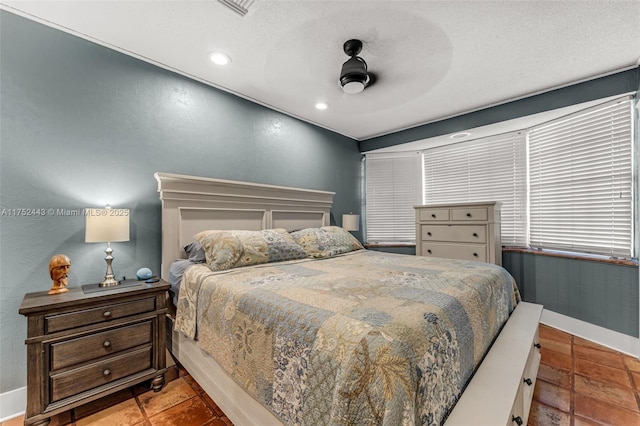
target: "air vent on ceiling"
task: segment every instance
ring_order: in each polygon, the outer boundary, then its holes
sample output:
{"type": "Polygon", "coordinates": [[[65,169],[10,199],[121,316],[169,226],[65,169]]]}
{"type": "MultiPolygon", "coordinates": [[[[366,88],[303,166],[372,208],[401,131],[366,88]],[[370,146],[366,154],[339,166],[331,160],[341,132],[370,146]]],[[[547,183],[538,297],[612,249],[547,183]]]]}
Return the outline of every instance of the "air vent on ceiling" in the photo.
{"type": "Polygon", "coordinates": [[[217,0],[221,3],[243,16],[249,11],[249,8],[258,0],[217,0]]]}

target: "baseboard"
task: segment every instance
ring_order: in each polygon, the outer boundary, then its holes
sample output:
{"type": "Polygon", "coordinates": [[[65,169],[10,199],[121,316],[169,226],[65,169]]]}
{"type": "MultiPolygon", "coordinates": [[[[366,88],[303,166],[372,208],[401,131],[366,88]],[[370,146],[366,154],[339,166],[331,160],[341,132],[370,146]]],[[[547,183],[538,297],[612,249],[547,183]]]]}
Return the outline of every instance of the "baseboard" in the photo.
{"type": "Polygon", "coordinates": [[[23,387],[11,391],[0,394],[0,422],[3,422],[13,418],[24,414],[26,406],[27,394],[27,387],[23,387]]]}
{"type": "Polygon", "coordinates": [[[640,339],[602,327],[567,316],[544,309],[541,319],[541,323],[604,346],[640,359],[640,339]]]}

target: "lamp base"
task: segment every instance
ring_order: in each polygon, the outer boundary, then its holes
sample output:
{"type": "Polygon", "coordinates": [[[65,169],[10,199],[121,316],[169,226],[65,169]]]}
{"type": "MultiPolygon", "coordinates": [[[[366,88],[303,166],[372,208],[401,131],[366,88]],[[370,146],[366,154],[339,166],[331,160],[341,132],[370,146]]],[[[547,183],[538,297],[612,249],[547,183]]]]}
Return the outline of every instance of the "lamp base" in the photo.
{"type": "Polygon", "coordinates": [[[97,285],[100,287],[110,287],[119,285],[119,281],[116,280],[113,275],[109,275],[105,276],[104,280],[97,285]]]}

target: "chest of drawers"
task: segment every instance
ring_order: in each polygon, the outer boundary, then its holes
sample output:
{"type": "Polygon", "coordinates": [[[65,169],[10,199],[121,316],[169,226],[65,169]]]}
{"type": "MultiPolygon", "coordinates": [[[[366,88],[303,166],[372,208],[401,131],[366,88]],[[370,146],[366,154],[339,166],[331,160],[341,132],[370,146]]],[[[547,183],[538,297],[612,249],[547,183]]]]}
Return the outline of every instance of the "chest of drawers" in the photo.
{"type": "Polygon", "coordinates": [[[27,405],[24,424],[48,425],[50,416],[147,380],[151,380],[151,387],[158,392],[164,384],[165,362],[165,334],[166,292],[169,286],[165,281],[155,283],[131,282],[124,286],[117,286],[86,293],[81,287],[70,288],[69,292],[56,295],[48,295],[46,291],[26,294],[18,313],[27,316],[27,405]]]}
{"type": "Polygon", "coordinates": [[[483,203],[438,204],[415,206],[416,218],[416,255],[423,256],[430,256],[468,260],[473,260],[501,265],[500,210],[500,202],[481,202],[483,203]]]}

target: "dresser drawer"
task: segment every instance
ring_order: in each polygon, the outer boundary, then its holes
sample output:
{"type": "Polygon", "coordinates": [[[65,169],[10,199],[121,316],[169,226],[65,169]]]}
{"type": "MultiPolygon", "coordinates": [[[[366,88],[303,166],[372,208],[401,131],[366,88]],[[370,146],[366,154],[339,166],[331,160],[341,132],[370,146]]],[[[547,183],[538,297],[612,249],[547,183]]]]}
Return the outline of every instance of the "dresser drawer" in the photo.
{"type": "Polygon", "coordinates": [[[420,209],[418,215],[418,221],[450,221],[450,209],[420,209]]]}
{"type": "Polygon", "coordinates": [[[47,333],[51,333],[87,325],[108,321],[133,315],[146,312],[150,312],[155,310],[155,300],[154,296],[129,302],[107,305],[100,307],[49,316],[45,316],[47,333]]]}
{"type": "Polygon", "coordinates": [[[422,242],[421,247],[423,257],[424,256],[430,256],[446,258],[486,262],[487,256],[487,246],[485,245],[437,243],[438,242],[422,242]]]}
{"type": "Polygon", "coordinates": [[[51,402],[55,402],[65,398],[79,393],[111,382],[144,370],[151,368],[152,364],[151,359],[152,349],[151,345],[138,350],[95,363],[84,367],[58,374],[52,374],[51,379],[51,402]]]}
{"type": "Polygon", "coordinates": [[[486,227],[483,225],[421,225],[421,240],[426,241],[440,241],[461,242],[482,243],[486,243],[486,227]]]}
{"type": "Polygon", "coordinates": [[[457,221],[488,221],[488,212],[487,208],[455,208],[451,210],[451,214],[452,220],[457,221]]]}
{"type": "Polygon", "coordinates": [[[152,335],[152,325],[151,320],[141,323],[95,334],[51,345],[51,369],[55,370],[96,359],[147,343],[151,343],[152,335]]]}

